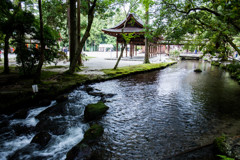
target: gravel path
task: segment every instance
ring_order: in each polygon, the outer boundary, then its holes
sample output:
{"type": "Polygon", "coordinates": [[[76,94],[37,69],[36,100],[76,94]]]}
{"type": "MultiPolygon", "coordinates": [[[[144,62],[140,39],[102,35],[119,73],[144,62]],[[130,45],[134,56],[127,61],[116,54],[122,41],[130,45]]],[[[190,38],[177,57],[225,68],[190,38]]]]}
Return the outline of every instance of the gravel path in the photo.
{"type": "MultiPolygon", "coordinates": [[[[110,69],[114,67],[117,61],[116,56],[116,52],[85,52],[83,53],[90,57],[89,60],[85,61],[84,62],[84,66],[83,71],[77,73],[80,74],[96,74],[101,75],[105,74],[101,71],[99,70],[104,69],[110,69]]],[[[132,58],[132,59],[129,57],[123,57],[119,63],[118,67],[121,67],[134,65],[143,64],[144,56],[144,54],[137,54],[139,55],[132,58]]],[[[162,54],[160,58],[159,54],[157,57],[150,58],[150,62],[153,63],[158,63],[166,61],[170,61],[168,60],[168,56],[163,55],[162,54]],[[160,60],[161,57],[161,62],[160,60]]],[[[67,70],[69,65],[69,61],[65,63],[61,62],[57,64],[60,66],[66,66],[66,68],[51,69],[51,71],[54,71],[63,72],[67,70]]]]}

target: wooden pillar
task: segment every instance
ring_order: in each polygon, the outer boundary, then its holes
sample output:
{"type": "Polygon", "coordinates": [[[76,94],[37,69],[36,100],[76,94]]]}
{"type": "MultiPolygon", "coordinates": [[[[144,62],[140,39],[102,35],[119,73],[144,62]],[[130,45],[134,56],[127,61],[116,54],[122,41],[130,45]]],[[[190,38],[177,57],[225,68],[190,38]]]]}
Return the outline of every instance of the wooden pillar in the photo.
{"type": "Polygon", "coordinates": [[[150,44],[148,48],[149,52],[149,57],[150,55],[150,44]]]}
{"type": "Polygon", "coordinates": [[[168,56],[170,53],[170,45],[168,45],[168,56]]]}
{"type": "Polygon", "coordinates": [[[118,58],[118,41],[116,39],[116,58],[118,58]]]}
{"type": "Polygon", "coordinates": [[[132,44],[130,42],[130,56],[132,59],[132,44]]]}
{"type": "Polygon", "coordinates": [[[135,45],[135,56],[137,56],[137,45],[135,45]]]}

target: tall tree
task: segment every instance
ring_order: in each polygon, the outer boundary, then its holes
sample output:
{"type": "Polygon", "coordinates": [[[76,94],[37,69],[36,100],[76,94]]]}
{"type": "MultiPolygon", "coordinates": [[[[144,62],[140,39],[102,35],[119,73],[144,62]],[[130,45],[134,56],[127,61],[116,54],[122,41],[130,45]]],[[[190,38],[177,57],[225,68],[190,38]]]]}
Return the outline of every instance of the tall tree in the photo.
{"type": "Polygon", "coordinates": [[[147,9],[145,15],[146,13],[146,19],[145,23],[146,27],[146,31],[144,32],[146,32],[145,37],[145,54],[144,63],[150,63],[149,58],[149,42],[147,34],[149,33],[149,27],[148,29],[149,21],[149,12],[147,9]]]}
{"type": "Polygon", "coordinates": [[[149,58],[149,34],[150,36],[149,27],[149,9],[151,4],[152,6],[153,1],[151,0],[142,0],[142,3],[145,9],[145,54],[144,63],[150,63],[149,58]]]}
{"type": "Polygon", "coordinates": [[[9,1],[0,1],[0,14],[1,12],[0,21],[0,31],[4,36],[3,35],[4,39],[4,73],[9,73],[9,63],[8,56],[9,44],[9,40],[11,36],[13,31],[13,27],[12,27],[11,23],[13,23],[14,19],[14,15],[10,10],[14,8],[13,4],[9,1]]]}
{"type": "MultiPolygon", "coordinates": [[[[85,2],[87,3],[88,22],[87,27],[83,36],[79,44],[78,45],[77,49],[74,55],[73,56],[72,60],[70,64],[69,73],[74,73],[76,68],[77,62],[80,56],[84,45],[86,40],[87,40],[90,35],[90,32],[94,17],[95,9],[97,1],[98,0],[93,0],[93,2],[89,1],[85,2]]],[[[76,14],[76,2],[75,5],[72,4],[72,7],[70,7],[70,16],[71,14],[71,8],[74,7],[75,9],[75,16],[76,14]]],[[[73,28],[71,28],[71,32],[74,31],[75,31],[76,34],[76,25],[75,25],[75,29],[73,28]]],[[[75,20],[75,24],[76,24],[76,16],[73,21],[75,20]]],[[[72,0],[73,1],[75,1],[76,0],[72,0]]],[[[73,35],[73,33],[70,34],[73,35]]],[[[71,3],[69,4],[71,5],[71,3]]],[[[76,37],[75,35],[74,37],[76,37]]]]}
{"type": "MultiPolygon", "coordinates": [[[[81,38],[81,11],[80,13],[81,9],[81,0],[77,0],[77,44],[76,45],[80,44],[81,38]]],[[[81,66],[83,65],[81,53],[80,54],[78,62],[78,65],[81,66]]]]}
{"type": "Polygon", "coordinates": [[[36,81],[40,81],[41,74],[41,70],[44,62],[44,55],[45,45],[44,41],[43,28],[43,24],[42,11],[42,7],[41,0],[38,0],[39,13],[40,25],[40,55],[39,62],[37,67],[35,79],[36,81]]]}
{"type": "Polygon", "coordinates": [[[70,46],[69,44],[70,48],[70,66],[74,65],[73,64],[73,60],[75,56],[76,52],[76,36],[77,38],[76,33],[76,0],[71,0],[69,1],[70,3],[70,46]]]}

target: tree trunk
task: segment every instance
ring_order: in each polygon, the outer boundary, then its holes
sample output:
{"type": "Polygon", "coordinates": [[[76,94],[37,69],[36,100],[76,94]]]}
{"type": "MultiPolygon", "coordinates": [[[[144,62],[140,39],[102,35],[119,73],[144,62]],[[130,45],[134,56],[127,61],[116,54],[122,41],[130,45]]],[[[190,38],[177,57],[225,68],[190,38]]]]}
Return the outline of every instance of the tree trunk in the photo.
{"type": "Polygon", "coordinates": [[[75,55],[76,49],[76,0],[70,0],[70,45],[69,43],[70,49],[70,66],[72,65],[73,59],[75,55]]]}
{"type": "Polygon", "coordinates": [[[8,57],[9,43],[10,36],[7,34],[6,34],[5,38],[4,42],[5,40],[4,44],[5,42],[4,51],[4,69],[3,73],[8,74],[10,70],[9,69],[9,62],[8,57]]]}
{"type": "Polygon", "coordinates": [[[225,36],[225,37],[227,41],[238,53],[239,55],[240,53],[240,51],[238,47],[237,47],[235,43],[233,43],[233,41],[227,36],[225,36]]]}
{"type": "Polygon", "coordinates": [[[86,40],[87,40],[90,35],[90,32],[94,17],[94,10],[96,5],[96,1],[98,0],[94,0],[91,7],[90,6],[90,2],[89,4],[88,19],[88,24],[85,32],[79,45],[78,46],[76,53],[74,56],[74,57],[71,64],[70,63],[69,73],[71,74],[75,72],[75,70],[77,63],[79,57],[81,53],[86,40]]]}
{"type": "MultiPolygon", "coordinates": [[[[149,44],[147,35],[145,35],[145,56],[144,63],[150,63],[149,58],[149,44]]],[[[146,27],[146,33],[144,34],[149,34],[149,30],[148,26],[149,22],[149,13],[150,12],[146,11],[146,23],[145,21],[146,27]]]]}
{"type": "Polygon", "coordinates": [[[125,41],[121,48],[121,52],[116,64],[115,65],[113,69],[117,69],[119,63],[123,55],[123,53],[125,48],[128,49],[126,47],[127,45],[125,41]]]}
{"type": "MultiPolygon", "coordinates": [[[[71,36],[70,23],[70,5],[68,5],[67,14],[67,26],[68,30],[69,44],[68,51],[71,52],[69,51],[71,43],[70,41],[71,37],[70,34],[71,36]]],[[[68,56],[70,62],[70,55],[68,55],[69,57],[68,56]]],[[[70,3],[70,0],[67,2],[70,3]]]]}
{"type": "Polygon", "coordinates": [[[87,51],[87,41],[85,41],[85,51],[87,51]]]}
{"type": "Polygon", "coordinates": [[[44,42],[43,27],[42,11],[41,0],[38,0],[39,11],[40,23],[40,47],[41,45],[40,52],[40,56],[39,63],[37,67],[35,79],[36,82],[39,82],[40,80],[41,74],[41,70],[43,65],[44,59],[44,52],[45,46],[44,42]]]}
{"type": "MultiPolygon", "coordinates": [[[[80,13],[81,5],[81,0],[77,0],[77,48],[80,43],[81,39],[81,11],[80,13]]],[[[83,66],[83,64],[82,59],[81,52],[78,60],[78,64],[79,66],[83,66]]]]}

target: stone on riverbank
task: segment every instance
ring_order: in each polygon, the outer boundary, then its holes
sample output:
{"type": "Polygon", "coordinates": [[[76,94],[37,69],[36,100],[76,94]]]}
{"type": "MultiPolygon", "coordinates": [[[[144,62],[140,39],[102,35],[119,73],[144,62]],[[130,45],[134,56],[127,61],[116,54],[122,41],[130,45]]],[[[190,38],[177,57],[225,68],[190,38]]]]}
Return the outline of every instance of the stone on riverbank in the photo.
{"type": "Polygon", "coordinates": [[[31,143],[39,144],[42,148],[43,147],[47,145],[51,138],[51,135],[47,132],[39,132],[39,133],[35,135],[31,141],[31,143]]]}
{"type": "Polygon", "coordinates": [[[87,122],[88,121],[94,120],[102,116],[109,108],[110,107],[106,106],[103,102],[99,102],[95,104],[90,104],[86,106],[84,113],[84,118],[87,122]]]}
{"type": "Polygon", "coordinates": [[[56,98],[56,101],[59,103],[63,102],[68,100],[68,95],[64,94],[65,95],[61,95],[56,98]]]}
{"type": "Polygon", "coordinates": [[[41,106],[49,106],[51,104],[51,100],[47,99],[44,99],[40,101],[39,104],[41,106]]]}
{"type": "Polygon", "coordinates": [[[203,72],[202,71],[201,69],[195,69],[194,72],[199,73],[203,72]]]}
{"type": "Polygon", "coordinates": [[[235,159],[240,159],[240,136],[230,137],[225,136],[221,136],[221,137],[216,138],[214,142],[215,145],[217,149],[220,154],[223,154],[229,157],[231,157],[235,159]]]}
{"type": "Polygon", "coordinates": [[[92,147],[102,135],[104,131],[103,127],[99,125],[95,124],[94,124],[85,132],[83,140],[75,146],[69,151],[68,151],[67,155],[66,160],[81,159],[93,159],[93,157],[97,157],[96,156],[92,147]]]}
{"type": "Polygon", "coordinates": [[[14,114],[13,118],[16,119],[26,119],[28,114],[28,110],[26,109],[22,109],[18,111],[14,114]]]}

